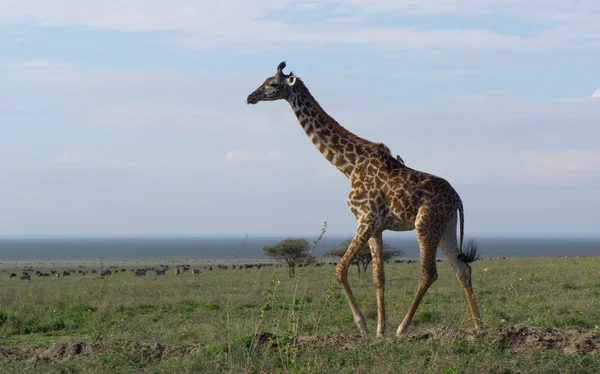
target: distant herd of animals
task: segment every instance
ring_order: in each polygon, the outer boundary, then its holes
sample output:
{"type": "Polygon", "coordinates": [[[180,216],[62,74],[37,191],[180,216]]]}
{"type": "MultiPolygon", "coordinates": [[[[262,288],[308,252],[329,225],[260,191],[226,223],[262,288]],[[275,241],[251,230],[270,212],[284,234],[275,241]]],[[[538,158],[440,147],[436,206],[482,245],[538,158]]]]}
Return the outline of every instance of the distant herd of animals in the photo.
{"type": "MultiPolygon", "coordinates": [[[[105,269],[88,269],[85,265],[80,265],[78,269],[69,269],[61,271],[55,270],[36,270],[31,267],[22,268],[20,277],[16,272],[10,273],[9,278],[18,278],[22,280],[31,280],[32,274],[40,278],[47,277],[54,277],[59,278],[74,275],[82,275],[95,274],[102,278],[120,273],[129,273],[136,277],[141,277],[153,272],[158,276],[166,276],[170,269],[176,275],[187,273],[194,275],[200,275],[200,269],[191,269],[190,265],[186,264],[173,267],[162,265],[157,266],[138,268],[127,268],[112,265],[105,269]]],[[[283,266],[282,264],[264,263],[254,263],[250,264],[232,264],[203,265],[203,271],[224,270],[231,270],[258,269],[265,267],[279,267],[283,266]]],[[[326,266],[336,266],[338,262],[317,262],[312,265],[317,267],[326,266]]],[[[416,260],[410,259],[395,260],[394,262],[398,264],[409,264],[416,263],[416,260]]],[[[300,264],[297,266],[301,267],[304,265],[300,264]]],[[[4,269],[3,273],[8,273],[4,269]]]]}

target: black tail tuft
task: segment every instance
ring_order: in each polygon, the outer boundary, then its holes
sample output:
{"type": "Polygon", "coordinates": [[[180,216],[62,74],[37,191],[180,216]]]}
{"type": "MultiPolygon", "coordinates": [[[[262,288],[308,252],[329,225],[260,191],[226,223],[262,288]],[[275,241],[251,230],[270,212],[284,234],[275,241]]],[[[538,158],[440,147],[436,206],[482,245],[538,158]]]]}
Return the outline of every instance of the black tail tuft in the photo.
{"type": "Polygon", "coordinates": [[[479,257],[477,253],[477,245],[475,241],[473,240],[469,240],[466,247],[465,251],[463,253],[459,254],[458,259],[465,263],[470,263],[475,261],[480,258],[479,257]]]}

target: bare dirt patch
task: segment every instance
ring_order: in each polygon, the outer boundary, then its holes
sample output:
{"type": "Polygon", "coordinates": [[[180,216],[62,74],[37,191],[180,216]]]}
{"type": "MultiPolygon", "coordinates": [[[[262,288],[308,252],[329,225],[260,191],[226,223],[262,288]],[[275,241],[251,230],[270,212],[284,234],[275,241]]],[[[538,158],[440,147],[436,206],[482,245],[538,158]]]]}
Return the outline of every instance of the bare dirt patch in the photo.
{"type": "Polygon", "coordinates": [[[454,340],[473,341],[479,337],[484,339],[493,344],[497,344],[503,349],[508,349],[516,352],[525,351],[531,349],[560,349],[566,354],[581,354],[595,351],[600,353],[600,333],[573,329],[569,330],[562,330],[553,328],[549,328],[526,326],[500,326],[493,329],[486,330],[479,334],[469,332],[446,327],[435,328],[422,333],[411,336],[412,340],[420,340],[431,339],[444,342],[454,340]]]}
{"type": "MultiPolygon", "coordinates": [[[[600,353],[600,333],[572,329],[572,330],[524,326],[500,326],[478,334],[468,331],[443,326],[408,335],[406,338],[414,342],[432,340],[445,344],[450,344],[455,341],[464,341],[476,344],[494,344],[505,350],[510,350],[516,353],[542,349],[558,349],[567,354],[584,354],[592,352],[600,353]]],[[[313,336],[305,335],[289,338],[283,338],[267,332],[255,335],[250,347],[251,351],[288,350],[292,348],[310,348],[314,347],[339,350],[353,350],[384,342],[403,344],[394,337],[366,339],[357,334],[338,334],[322,336],[313,336]]],[[[88,344],[80,342],[72,342],[52,348],[26,347],[0,347],[0,362],[35,360],[46,362],[56,362],[105,353],[109,350],[108,346],[99,344],[88,344]]],[[[202,346],[198,345],[188,345],[180,347],[173,347],[169,345],[128,342],[119,348],[134,354],[140,354],[151,360],[158,361],[173,357],[181,357],[195,353],[202,346]]]]}
{"type": "MultiPolygon", "coordinates": [[[[518,352],[536,349],[560,349],[566,354],[583,354],[591,352],[600,352],[600,333],[595,333],[591,331],[571,330],[563,330],[551,328],[503,326],[487,330],[479,334],[468,331],[443,326],[408,335],[406,338],[412,341],[422,341],[430,339],[445,344],[460,341],[498,345],[503,349],[508,349],[514,352],[518,352]]],[[[349,334],[343,334],[324,336],[300,336],[283,341],[271,333],[263,333],[255,336],[252,347],[264,350],[287,348],[293,346],[301,348],[309,346],[342,350],[350,350],[383,342],[397,342],[394,337],[364,339],[361,335],[349,334]]]]}
{"type": "Polygon", "coordinates": [[[86,344],[79,342],[70,342],[72,343],[65,344],[52,348],[26,347],[20,347],[0,348],[0,362],[15,361],[21,361],[33,359],[47,362],[60,361],[77,357],[81,357],[104,352],[105,350],[102,346],[95,344],[86,344]]]}
{"type": "MultiPolygon", "coordinates": [[[[26,347],[20,347],[0,348],[0,362],[35,360],[46,362],[55,362],[106,353],[108,349],[107,345],[95,344],[88,344],[80,342],[72,342],[52,348],[26,347]]],[[[169,357],[190,355],[199,348],[194,345],[189,345],[181,347],[171,347],[166,345],[158,344],[151,345],[135,342],[129,342],[121,348],[133,353],[145,355],[149,359],[158,361],[169,357]]]]}
{"type": "Polygon", "coordinates": [[[501,347],[511,349],[515,351],[521,351],[533,347],[538,347],[548,349],[560,349],[566,354],[581,354],[595,351],[600,353],[600,333],[595,333],[591,331],[569,330],[562,330],[551,328],[527,327],[498,327],[487,333],[495,343],[499,344],[501,347]]]}

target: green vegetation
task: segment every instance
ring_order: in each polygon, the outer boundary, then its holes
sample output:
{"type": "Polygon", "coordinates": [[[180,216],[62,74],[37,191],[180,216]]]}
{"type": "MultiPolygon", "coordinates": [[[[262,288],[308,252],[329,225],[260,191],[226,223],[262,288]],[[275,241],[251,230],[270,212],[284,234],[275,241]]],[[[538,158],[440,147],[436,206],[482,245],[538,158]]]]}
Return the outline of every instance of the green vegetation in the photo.
{"type": "Polygon", "coordinates": [[[307,240],[303,238],[287,238],[271,246],[264,246],[263,251],[266,256],[275,260],[283,261],[288,265],[289,273],[288,271],[289,277],[293,277],[295,274],[296,266],[309,264],[315,261],[311,253],[313,248],[309,244],[307,240]]]}
{"type": "MultiPolygon", "coordinates": [[[[21,272],[22,266],[0,265],[0,372],[176,373],[223,372],[247,373],[274,372],[297,373],[350,372],[371,373],[427,372],[436,373],[497,373],[534,372],[596,373],[600,371],[600,257],[568,258],[480,260],[472,264],[474,289],[487,330],[479,335],[473,334],[467,303],[450,265],[445,261],[438,264],[439,278],[425,296],[407,336],[395,340],[393,336],[414,295],[419,277],[419,264],[386,264],[387,288],[388,338],[374,339],[376,323],[375,291],[371,279],[351,274],[352,287],[366,317],[371,336],[369,340],[360,339],[343,294],[335,281],[334,266],[306,266],[298,269],[295,278],[289,278],[287,267],[232,268],[233,261],[226,262],[228,269],[204,270],[205,263],[190,263],[191,269],[200,269],[201,273],[195,276],[188,272],[176,277],[173,264],[165,277],[150,273],[145,277],[135,277],[132,272],[120,272],[103,279],[92,273],[58,278],[32,276],[31,282],[8,277],[11,272],[21,272]]],[[[117,265],[132,268],[144,266],[139,264],[117,265]]],[[[52,270],[47,263],[35,267],[52,270]]],[[[99,265],[85,264],[87,268],[99,269],[99,265]]]]}

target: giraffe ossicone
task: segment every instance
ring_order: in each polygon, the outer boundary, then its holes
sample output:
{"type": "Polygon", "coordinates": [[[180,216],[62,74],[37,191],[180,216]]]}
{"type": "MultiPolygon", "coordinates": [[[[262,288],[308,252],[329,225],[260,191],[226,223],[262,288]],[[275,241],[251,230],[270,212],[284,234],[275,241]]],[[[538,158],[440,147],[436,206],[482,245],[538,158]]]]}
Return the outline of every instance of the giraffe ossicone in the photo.
{"type": "Polygon", "coordinates": [[[373,274],[376,291],[378,315],[377,335],[382,336],[385,331],[385,304],[384,295],[385,277],[382,256],[382,234],[384,230],[399,231],[410,231],[416,229],[420,251],[421,277],[416,294],[403,320],[397,329],[396,336],[406,332],[425,293],[438,276],[436,266],[436,254],[438,247],[452,264],[460,284],[464,290],[476,330],[484,328],[473,294],[470,263],[477,259],[475,242],[469,242],[463,253],[464,222],[463,205],[459,195],[445,179],[407,167],[400,156],[393,157],[388,147],[381,143],[375,143],[359,137],[343,127],[323,110],[311,94],[302,80],[291,73],[287,75],[283,73],[286,63],[280,62],[275,75],[266,79],[245,101],[249,104],[255,104],[261,101],[287,100],[300,124],[310,140],[324,157],[349,179],[351,188],[347,201],[349,207],[357,222],[357,227],[351,243],[336,267],[336,278],[342,288],[354,317],[355,322],[362,333],[367,335],[366,322],[348,282],[348,269],[354,257],[363,244],[368,242],[372,254],[373,274]],[[460,241],[457,242],[456,225],[460,224],[460,241]]]}

